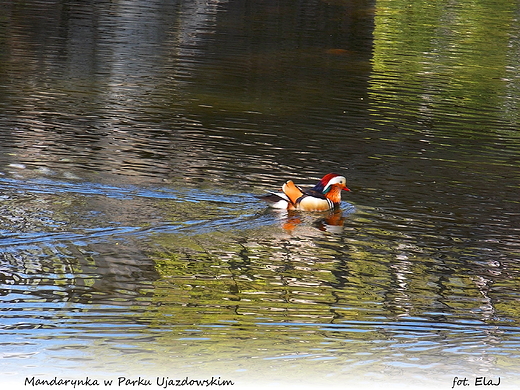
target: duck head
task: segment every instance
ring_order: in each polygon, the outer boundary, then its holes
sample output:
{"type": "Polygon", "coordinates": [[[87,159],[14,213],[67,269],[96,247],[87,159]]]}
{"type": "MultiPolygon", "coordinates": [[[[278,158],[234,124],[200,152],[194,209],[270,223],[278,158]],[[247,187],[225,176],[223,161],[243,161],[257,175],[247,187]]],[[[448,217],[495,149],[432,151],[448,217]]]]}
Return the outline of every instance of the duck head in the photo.
{"type": "Polygon", "coordinates": [[[313,190],[318,191],[326,195],[333,187],[341,190],[350,191],[350,189],[346,186],[346,182],[347,182],[345,177],[334,173],[329,173],[323,177],[313,189],[313,190]]]}

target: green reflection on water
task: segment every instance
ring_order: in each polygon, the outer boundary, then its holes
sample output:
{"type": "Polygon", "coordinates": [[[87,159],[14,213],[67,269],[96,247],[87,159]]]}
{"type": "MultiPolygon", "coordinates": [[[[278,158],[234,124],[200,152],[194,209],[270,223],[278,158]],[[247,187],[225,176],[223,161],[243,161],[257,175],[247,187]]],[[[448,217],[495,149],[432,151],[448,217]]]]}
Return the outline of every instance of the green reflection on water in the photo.
{"type": "MultiPolygon", "coordinates": [[[[452,3],[445,1],[417,1],[411,2],[378,0],[375,19],[373,63],[373,73],[370,86],[374,107],[385,109],[401,103],[403,112],[420,112],[422,116],[435,116],[429,120],[437,120],[439,111],[448,115],[467,115],[476,119],[475,111],[486,109],[496,118],[518,123],[518,107],[511,106],[512,101],[518,102],[519,84],[514,75],[518,73],[518,52],[517,45],[518,29],[516,21],[516,4],[510,1],[490,2],[471,1],[462,3],[452,3]]],[[[470,132],[476,124],[467,121],[465,130],[470,132]]]]}

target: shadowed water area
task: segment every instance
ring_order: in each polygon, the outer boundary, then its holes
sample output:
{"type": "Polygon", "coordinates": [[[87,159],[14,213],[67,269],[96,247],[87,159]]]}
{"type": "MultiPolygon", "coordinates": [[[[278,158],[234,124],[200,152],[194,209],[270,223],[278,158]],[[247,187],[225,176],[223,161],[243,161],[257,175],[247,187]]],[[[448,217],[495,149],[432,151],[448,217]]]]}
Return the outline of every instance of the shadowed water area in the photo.
{"type": "Polygon", "coordinates": [[[25,378],[80,378],[155,377],[232,379],[236,385],[338,387],[378,386],[451,388],[455,376],[474,382],[477,376],[500,381],[500,390],[520,386],[520,8],[516,2],[367,0],[239,1],[128,0],[86,1],[36,1],[0,1],[0,380],[20,386],[25,378]],[[345,175],[352,192],[344,193],[340,209],[326,214],[271,211],[255,197],[279,188],[287,178],[310,187],[329,171],[345,175]]]}

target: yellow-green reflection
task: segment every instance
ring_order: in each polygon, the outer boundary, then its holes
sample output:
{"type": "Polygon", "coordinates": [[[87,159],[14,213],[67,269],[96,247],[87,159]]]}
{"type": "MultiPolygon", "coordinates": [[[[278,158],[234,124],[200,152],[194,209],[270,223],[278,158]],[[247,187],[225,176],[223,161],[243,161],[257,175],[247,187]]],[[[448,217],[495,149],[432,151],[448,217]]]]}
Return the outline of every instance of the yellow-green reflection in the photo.
{"type": "MultiPolygon", "coordinates": [[[[470,131],[478,110],[503,107],[514,98],[518,98],[518,80],[513,75],[518,72],[518,52],[516,43],[518,35],[516,17],[516,3],[508,1],[491,2],[467,1],[462,3],[445,1],[396,1],[378,0],[375,17],[373,62],[373,74],[370,80],[370,92],[373,115],[383,121],[392,120],[390,109],[398,109],[404,115],[420,114],[423,120],[438,120],[438,107],[447,115],[468,117],[466,132],[470,131]]],[[[517,123],[519,117],[508,103],[507,110],[489,113],[517,123]]]]}

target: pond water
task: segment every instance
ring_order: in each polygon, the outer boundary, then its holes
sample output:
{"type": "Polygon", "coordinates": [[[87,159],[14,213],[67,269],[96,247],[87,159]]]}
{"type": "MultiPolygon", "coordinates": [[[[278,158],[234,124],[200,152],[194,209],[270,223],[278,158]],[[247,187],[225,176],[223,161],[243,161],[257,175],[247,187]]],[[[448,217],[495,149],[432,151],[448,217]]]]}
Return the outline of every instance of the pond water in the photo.
{"type": "Polygon", "coordinates": [[[200,0],[96,1],[0,1],[0,309],[1,381],[24,388],[24,379],[139,378],[154,382],[150,385],[122,382],[126,388],[163,388],[164,378],[233,380],[234,387],[343,387],[452,388],[455,376],[474,385],[483,376],[503,390],[520,386],[520,8],[516,2],[367,0],[250,1],[200,0]],[[289,179],[310,186],[329,171],[346,175],[352,192],[344,194],[340,210],[326,214],[273,212],[255,198],[289,179]]]}

